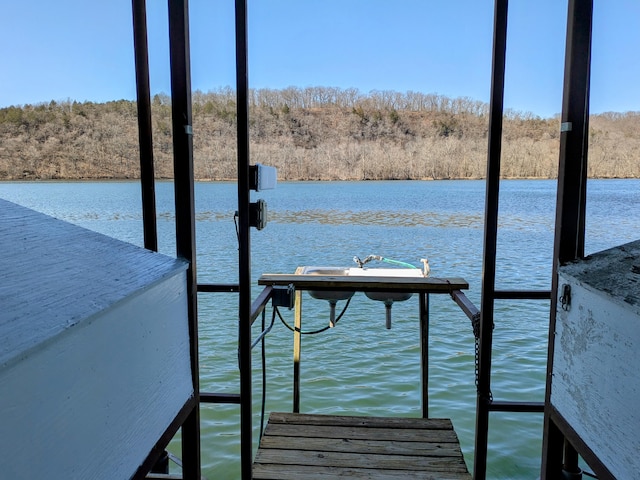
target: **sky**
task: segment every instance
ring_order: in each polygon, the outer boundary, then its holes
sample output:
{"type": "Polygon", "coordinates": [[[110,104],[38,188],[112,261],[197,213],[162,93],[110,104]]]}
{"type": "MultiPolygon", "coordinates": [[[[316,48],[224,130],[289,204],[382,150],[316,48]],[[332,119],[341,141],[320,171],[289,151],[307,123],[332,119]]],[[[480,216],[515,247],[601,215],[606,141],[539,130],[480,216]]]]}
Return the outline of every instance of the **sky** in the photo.
{"type": "MultiPolygon", "coordinates": [[[[358,89],[365,94],[373,90],[413,91],[489,101],[494,0],[248,0],[249,34],[249,82],[251,88],[274,88],[320,86],[358,89]]],[[[66,100],[101,102],[122,99],[135,99],[135,84],[131,0],[0,0],[0,107],[66,100]]],[[[549,118],[561,111],[567,0],[512,0],[509,4],[505,98],[505,108],[549,118]]],[[[591,113],[640,111],[640,0],[594,0],[591,113]]],[[[235,85],[234,0],[193,0],[189,1],[192,89],[205,92],[235,85]]],[[[147,0],[151,93],[170,93],[167,0],[147,0]]]]}

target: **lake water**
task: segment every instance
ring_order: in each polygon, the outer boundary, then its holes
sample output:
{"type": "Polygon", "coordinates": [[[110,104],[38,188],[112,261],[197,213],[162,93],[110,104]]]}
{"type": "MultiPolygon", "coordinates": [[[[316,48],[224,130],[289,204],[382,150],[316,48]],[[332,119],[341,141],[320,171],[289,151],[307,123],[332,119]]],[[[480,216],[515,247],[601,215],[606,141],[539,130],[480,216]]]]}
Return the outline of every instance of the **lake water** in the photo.
{"type": "MultiPolygon", "coordinates": [[[[374,254],[420,266],[420,258],[429,257],[433,277],[463,277],[471,284],[467,296],[478,306],[480,299],[485,182],[479,181],[287,183],[253,196],[268,201],[269,225],[262,231],[252,230],[252,273],[255,280],[263,273],[291,273],[300,265],[355,266],[352,257],[374,254]]],[[[418,307],[416,297],[393,306],[393,329],[385,330],[385,307],[358,292],[338,326],[322,334],[302,337],[301,412],[399,416],[420,416],[418,307]]],[[[497,287],[501,289],[550,289],[556,181],[502,181],[498,243],[497,287]]],[[[432,295],[430,343],[430,416],[452,418],[470,469],[473,461],[475,412],[474,341],[470,322],[447,295],[432,295]]],[[[138,182],[62,183],[0,183],[0,197],[135,244],[142,245],[140,190],[138,182]]],[[[495,399],[543,401],[549,305],[544,301],[500,301],[496,302],[492,388],[495,399]]],[[[237,241],[233,218],[237,196],[234,183],[197,183],[196,188],[198,279],[204,283],[232,283],[237,281],[237,241]]],[[[238,392],[236,294],[199,294],[201,385],[203,392],[238,392]]],[[[588,185],[587,233],[586,250],[591,253],[639,238],[640,180],[591,180],[588,185]]],[[[542,414],[492,413],[490,419],[488,477],[498,479],[537,479],[540,461],[542,414]]],[[[203,439],[202,444],[203,474],[210,479],[239,478],[239,419],[237,406],[203,405],[202,410],[203,439]]],[[[292,411],[292,334],[278,322],[267,339],[267,411],[292,411]]],[[[157,184],[159,251],[174,255],[173,185],[166,182],[157,184]]],[[[303,330],[315,330],[328,324],[329,305],[305,295],[303,330]]],[[[255,439],[258,435],[261,381],[259,347],[254,354],[255,439]]],[[[286,321],[293,323],[293,311],[283,310],[286,321]]]]}

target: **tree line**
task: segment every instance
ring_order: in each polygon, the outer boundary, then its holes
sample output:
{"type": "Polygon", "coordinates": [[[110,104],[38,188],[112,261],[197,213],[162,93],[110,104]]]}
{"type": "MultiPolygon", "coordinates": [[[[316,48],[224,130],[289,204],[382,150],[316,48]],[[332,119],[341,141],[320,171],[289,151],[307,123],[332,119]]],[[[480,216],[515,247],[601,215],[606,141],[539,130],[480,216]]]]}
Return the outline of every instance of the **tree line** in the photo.
{"type": "MultiPolygon", "coordinates": [[[[477,100],[416,92],[374,91],[364,94],[355,89],[323,87],[250,90],[250,161],[278,167],[280,180],[482,179],[486,173],[488,105],[477,100]]],[[[67,101],[0,108],[0,180],[37,179],[126,179],[139,177],[139,162],[136,102],[125,100],[100,103],[67,101]]],[[[236,178],[236,93],[230,87],[212,91],[193,93],[194,166],[196,179],[231,180],[236,178]]],[[[503,120],[501,175],[507,178],[553,178],[557,175],[560,129],[560,117],[542,118],[529,113],[506,111],[503,120]]],[[[589,177],[640,177],[640,112],[594,114],[590,120],[589,177]]],[[[153,143],[157,178],[172,178],[171,108],[169,95],[159,94],[152,98],[153,143]]]]}

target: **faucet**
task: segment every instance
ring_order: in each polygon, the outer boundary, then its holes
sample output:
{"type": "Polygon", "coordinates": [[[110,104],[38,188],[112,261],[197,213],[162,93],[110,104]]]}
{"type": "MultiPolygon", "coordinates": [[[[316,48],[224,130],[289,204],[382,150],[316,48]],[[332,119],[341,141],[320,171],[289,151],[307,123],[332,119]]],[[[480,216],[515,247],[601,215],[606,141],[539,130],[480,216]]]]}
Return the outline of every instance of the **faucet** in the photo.
{"type": "Polygon", "coordinates": [[[359,256],[354,256],[353,258],[354,262],[358,264],[359,268],[363,268],[364,265],[369,262],[373,260],[382,261],[383,259],[384,258],[378,255],[368,255],[364,260],[360,260],[359,256]]]}

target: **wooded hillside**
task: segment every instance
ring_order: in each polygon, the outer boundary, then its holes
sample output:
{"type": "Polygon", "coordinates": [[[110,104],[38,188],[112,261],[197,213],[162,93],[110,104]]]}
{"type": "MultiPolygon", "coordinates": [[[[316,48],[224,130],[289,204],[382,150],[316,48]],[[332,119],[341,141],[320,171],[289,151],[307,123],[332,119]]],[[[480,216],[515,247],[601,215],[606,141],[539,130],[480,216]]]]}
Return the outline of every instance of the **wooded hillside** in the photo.
{"type": "MultiPolygon", "coordinates": [[[[485,174],[487,145],[488,105],[468,98],[451,99],[440,95],[411,92],[374,91],[363,96],[358,90],[321,87],[299,88],[292,87],[282,90],[251,90],[250,102],[251,162],[275,166],[280,180],[444,179],[453,178],[482,178],[485,174]]],[[[0,109],[0,180],[31,179],[122,179],[139,177],[138,139],[135,102],[121,100],[102,104],[70,101],[0,109]]],[[[234,179],[236,175],[236,116],[235,91],[228,88],[206,93],[193,92],[193,118],[195,171],[197,179],[234,179]]],[[[504,177],[553,178],[557,175],[560,118],[543,119],[530,114],[507,112],[504,119],[502,173],[504,177]]],[[[596,114],[590,120],[589,177],[640,177],[640,112],[596,114]]],[[[156,94],[153,99],[153,138],[157,178],[172,177],[172,151],[170,97],[156,94]]]]}

